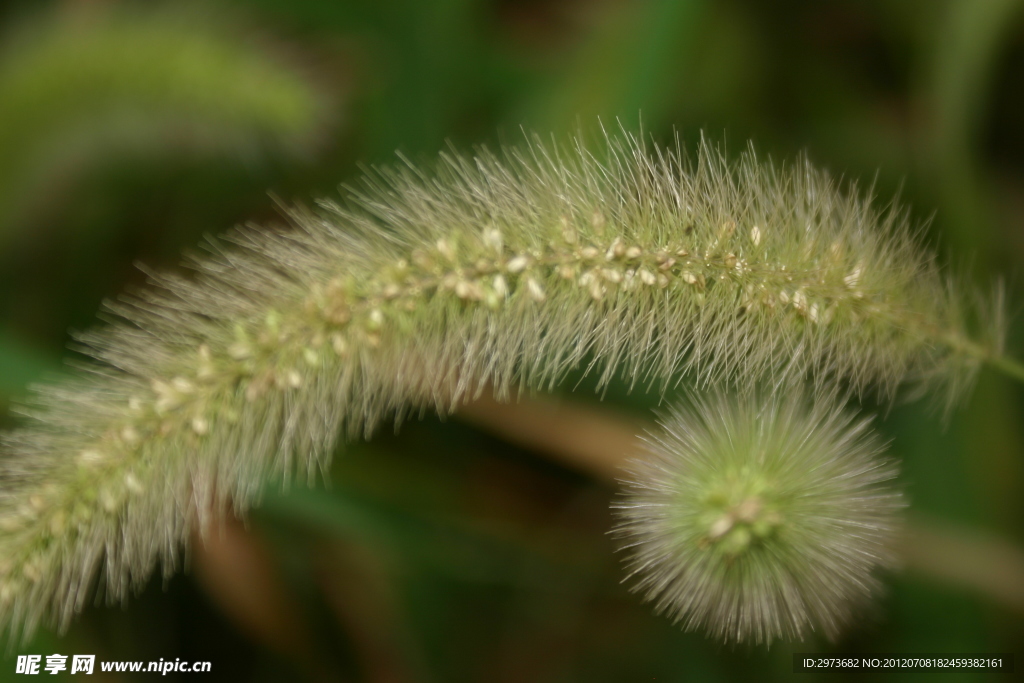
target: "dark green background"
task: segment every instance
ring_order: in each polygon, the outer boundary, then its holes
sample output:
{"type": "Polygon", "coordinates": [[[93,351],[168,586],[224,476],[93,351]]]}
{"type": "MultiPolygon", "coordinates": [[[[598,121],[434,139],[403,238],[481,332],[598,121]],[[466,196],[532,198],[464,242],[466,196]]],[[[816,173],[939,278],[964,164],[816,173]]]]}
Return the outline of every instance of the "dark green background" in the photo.
{"type": "MultiPolygon", "coordinates": [[[[1014,0],[775,0],[375,0],[241,0],[222,4],[272,49],[287,53],[335,103],[332,116],[308,154],[251,160],[170,153],[94,159],[73,182],[56,185],[52,211],[20,225],[20,235],[0,256],[0,400],[6,409],[32,379],[59,368],[71,330],[90,326],[103,299],[144,280],[132,262],[175,268],[182,250],[239,222],[277,218],[269,193],[306,204],[357,177],[359,164],[391,163],[396,150],[426,163],[447,143],[460,150],[520,140],[520,127],[558,135],[617,119],[661,141],[698,139],[701,130],[735,154],[751,139],[761,153],[783,161],[804,150],[821,166],[873,190],[882,205],[899,196],[945,263],[967,270],[980,285],[1002,276],[1009,284],[1012,313],[1024,299],[1018,274],[1024,258],[1024,4],[1014,0]]],[[[181,571],[121,607],[91,606],[62,637],[44,631],[24,652],[96,653],[99,659],[209,659],[214,671],[202,680],[531,681],[713,681],[823,678],[819,673],[791,674],[792,651],[1015,652],[1024,669],[1022,612],[966,589],[911,572],[891,576],[879,608],[842,642],[731,649],[676,629],[626,590],[609,528],[611,489],[459,423],[429,418],[343,449],[330,475],[332,486],[275,494],[251,517],[250,532],[296,623],[274,631],[224,608],[214,589],[181,571]]],[[[1021,388],[986,369],[975,391],[947,422],[921,402],[894,408],[878,424],[901,459],[913,513],[1024,547],[1024,463],[1021,388]]],[[[0,2],[0,24],[11,27],[34,14],[116,2],[0,2]]],[[[992,680],[991,673],[872,674],[872,680],[992,680]]],[[[607,399],[626,410],[643,411],[657,400],[612,388],[607,399]]],[[[1012,325],[1010,353],[1024,358],[1020,324],[1012,325]]],[[[13,658],[0,662],[0,680],[15,679],[13,658]]]]}

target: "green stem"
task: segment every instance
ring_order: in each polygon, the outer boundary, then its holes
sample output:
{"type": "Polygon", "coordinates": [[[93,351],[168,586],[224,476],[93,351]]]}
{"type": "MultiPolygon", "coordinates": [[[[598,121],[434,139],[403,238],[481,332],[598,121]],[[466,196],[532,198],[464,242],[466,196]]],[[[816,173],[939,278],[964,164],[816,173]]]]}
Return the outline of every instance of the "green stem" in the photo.
{"type": "Polygon", "coordinates": [[[1001,371],[1008,376],[1024,383],[1024,364],[1011,358],[1004,356],[990,356],[984,359],[992,367],[1001,371]]]}
{"type": "Polygon", "coordinates": [[[980,344],[962,339],[948,339],[951,345],[969,354],[1010,377],[1024,383],[1024,363],[1003,355],[996,355],[980,344]]]}

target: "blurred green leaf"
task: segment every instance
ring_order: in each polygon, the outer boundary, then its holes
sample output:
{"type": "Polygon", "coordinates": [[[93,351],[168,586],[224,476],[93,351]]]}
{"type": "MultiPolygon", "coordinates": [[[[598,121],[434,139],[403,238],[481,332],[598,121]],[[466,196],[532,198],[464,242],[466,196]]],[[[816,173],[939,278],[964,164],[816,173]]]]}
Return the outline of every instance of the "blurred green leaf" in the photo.
{"type": "Polygon", "coordinates": [[[86,8],[79,11],[57,11],[26,24],[8,38],[0,55],[0,204],[0,248],[8,248],[13,237],[41,213],[50,213],[64,201],[70,182],[113,157],[139,155],[223,154],[251,162],[268,153],[298,154],[307,150],[328,121],[329,104],[326,94],[298,67],[268,51],[268,45],[244,36],[229,17],[199,11],[199,6],[188,4],[155,9],[86,8]]]}
{"type": "Polygon", "coordinates": [[[595,3],[597,27],[587,37],[565,69],[558,69],[550,74],[550,81],[541,91],[545,95],[534,100],[531,108],[521,114],[525,122],[544,132],[573,130],[580,123],[590,128],[597,117],[602,117],[606,125],[614,126],[617,117],[629,128],[636,128],[641,121],[648,129],[663,130],[669,123],[669,108],[687,88],[688,76],[693,69],[694,43],[699,34],[706,3],[702,0],[648,0],[641,2],[601,6],[595,3]]]}
{"type": "Polygon", "coordinates": [[[0,398],[9,397],[23,393],[28,384],[59,368],[59,364],[56,359],[38,351],[33,347],[19,340],[9,332],[0,330],[0,398]]]}

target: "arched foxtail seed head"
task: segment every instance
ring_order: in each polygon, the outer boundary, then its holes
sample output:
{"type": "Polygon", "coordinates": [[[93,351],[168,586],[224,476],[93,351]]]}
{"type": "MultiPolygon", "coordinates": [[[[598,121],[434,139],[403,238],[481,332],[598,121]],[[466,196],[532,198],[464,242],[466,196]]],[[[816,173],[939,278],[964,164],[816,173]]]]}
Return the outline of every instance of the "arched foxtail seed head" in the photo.
{"type": "MultiPolygon", "coordinates": [[[[702,386],[747,385],[807,377],[818,387],[840,380],[855,395],[874,390],[887,397],[908,381],[926,380],[928,390],[945,380],[955,393],[975,372],[978,359],[994,357],[1001,334],[972,336],[969,299],[958,280],[945,288],[942,271],[914,235],[903,212],[884,210],[810,165],[772,166],[749,152],[732,162],[713,146],[662,148],[628,134],[611,135],[595,147],[549,144],[532,137],[517,150],[444,156],[429,173],[407,166],[371,172],[341,203],[325,201],[319,211],[293,210],[291,230],[242,228],[194,260],[195,277],[154,276],[152,286],[109,306],[113,324],[78,336],[79,348],[93,357],[79,376],[42,385],[25,405],[25,426],[0,436],[0,554],[10,565],[0,573],[0,633],[27,634],[41,621],[65,626],[97,581],[114,601],[141,587],[154,567],[177,568],[192,525],[231,505],[238,514],[257,503],[268,481],[310,480],[325,469],[339,439],[365,437],[383,422],[429,409],[444,413],[486,387],[505,397],[514,389],[552,389],[574,369],[593,372],[601,388],[619,374],[631,386],[665,390],[687,374],[702,386]]],[[[837,409],[817,407],[805,418],[801,403],[727,410],[721,400],[696,411],[697,427],[668,430],[663,469],[725,466],[694,447],[737,450],[764,440],[777,450],[802,434],[821,447],[765,461],[823,463],[819,470],[787,469],[777,480],[811,487],[818,508],[776,521],[763,495],[747,495],[709,515],[702,530],[659,518],[658,497],[693,505],[656,468],[639,481],[626,523],[658,572],[645,585],[691,624],[709,624],[723,636],[764,640],[810,628],[837,629],[883,559],[888,517],[899,497],[873,493],[890,472],[884,465],[844,479],[814,478],[865,461],[875,443],[837,409]],[[753,566],[758,573],[743,584],[726,572],[704,603],[680,590],[707,568],[707,557],[719,557],[718,567],[753,566]],[[833,540],[848,527],[817,527],[816,520],[849,513],[869,516],[858,541],[836,542],[826,557],[814,543],[833,540]],[[818,567],[788,584],[773,573],[791,559],[795,569],[818,567]],[[714,598],[752,595],[763,604],[716,606],[714,598]],[[756,553],[784,538],[785,557],[756,553]],[[671,545],[681,530],[704,545],[671,545]],[[765,571],[744,558],[774,557],[765,571]],[[807,537],[776,536],[792,527],[807,537]],[[750,580],[769,581],[752,594],[750,580]]],[[[782,489],[779,501],[809,503],[782,489]]]]}
{"type": "Polygon", "coordinates": [[[883,457],[884,445],[869,429],[869,420],[857,420],[833,398],[810,400],[799,391],[762,397],[735,398],[719,393],[695,400],[693,408],[675,408],[662,420],[662,431],[649,437],[649,458],[634,463],[624,496],[616,505],[621,521],[615,532],[626,540],[634,588],[687,630],[701,629],[711,637],[728,642],[769,643],[777,638],[801,639],[818,630],[833,640],[879,588],[877,570],[894,564],[892,546],[904,502],[891,483],[897,472],[894,465],[883,457]]]}

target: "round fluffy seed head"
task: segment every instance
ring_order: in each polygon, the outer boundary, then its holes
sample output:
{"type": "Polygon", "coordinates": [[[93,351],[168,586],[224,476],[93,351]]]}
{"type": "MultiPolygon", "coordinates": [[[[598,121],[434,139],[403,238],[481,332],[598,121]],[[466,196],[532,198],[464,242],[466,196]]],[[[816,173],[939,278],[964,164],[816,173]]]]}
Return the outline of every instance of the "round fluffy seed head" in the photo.
{"type": "Polygon", "coordinates": [[[617,505],[622,522],[617,531],[628,539],[631,573],[640,592],[688,630],[703,629],[712,637],[731,642],[770,643],[774,638],[800,639],[812,630],[821,630],[832,639],[879,587],[875,569],[893,563],[891,547],[903,499],[889,484],[896,474],[894,465],[881,457],[885,445],[868,429],[869,420],[856,420],[832,399],[809,400],[798,392],[787,398],[733,398],[719,394],[696,401],[694,409],[676,408],[663,420],[663,431],[649,438],[649,458],[634,464],[624,500],[617,505]]]}

